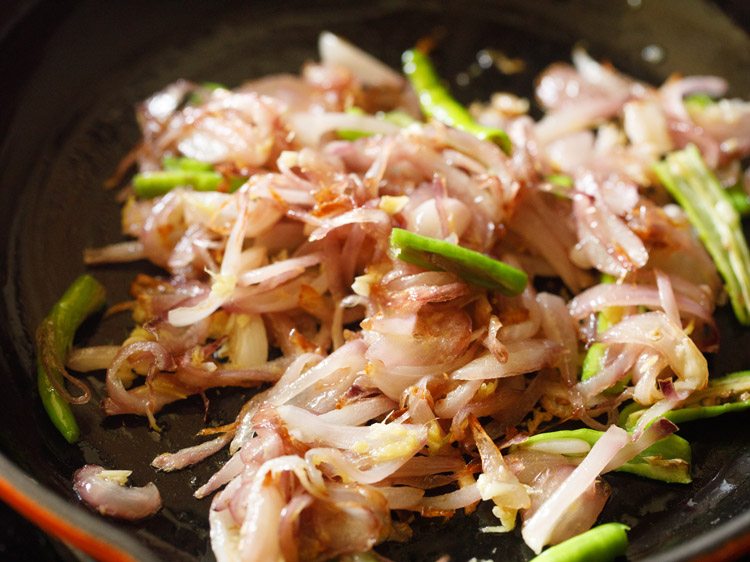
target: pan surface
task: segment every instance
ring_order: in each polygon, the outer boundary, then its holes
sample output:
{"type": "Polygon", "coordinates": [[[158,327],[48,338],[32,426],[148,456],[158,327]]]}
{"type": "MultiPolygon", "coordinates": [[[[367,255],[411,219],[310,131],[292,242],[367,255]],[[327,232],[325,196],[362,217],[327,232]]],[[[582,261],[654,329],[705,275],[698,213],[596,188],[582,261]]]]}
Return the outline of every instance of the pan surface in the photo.
{"type": "MultiPolygon", "coordinates": [[[[204,425],[203,402],[194,398],[167,408],[159,417],[162,433],[149,432],[143,419],[124,417],[103,419],[95,401],[77,410],[84,435],[79,446],[66,445],[48,422],[34,391],[32,331],[71,280],[83,271],[82,249],[120,240],[118,204],[101,185],[139,136],[132,110],[135,103],[179,77],[235,85],[246,79],[279,72],[297,72],[305,61],[315,58],[316,37],[324,28],[346,37],[397,68],[400,53],[425,34],[438,33],[442,40],[435,57],[440,73],[454,82],[454,90],[465,103],[500,89],[530,95],[534,76],[552,61],[568,59],[572,45],[582,41],[595,57],[609,59],[622,70],[650,83],[660,83],[672,72],[721,75],[729,80],[734,95],[750,98],[750,21],[741,1],[716,4],[694,0],[584,0],[425,2],[398,0],[341,3],[142,0],[125,3],[62,0],[55,2],[20,2],[0,27],[0,143],[0,279],[3,291],[0,318],[0,497],[49,530],[105,559],[199,561],[213,559],[208,543],[208,500],[195,501],[191,494],[227,457],[219,455],[184,473],[158,474],[148,465],[156,454],[194,444],[193,434],[204,425]],[[153,480],[162,492],[166,508],[141,524],[105,521],[78,504],[70,485],[71,474],[87,461],[132,470],[136,485],[153,480]],[[526,61],[526,71],[510,76],[477,67],[477,52],[490,47],[526,61]]],[[[601,518],[632,524],[629,560],[732,559],[750,547],[750,432],[743,430],[749,419],[740,415],[687,426],[680,433],[694,444],[694,483],[670,486],[619,474],[607,477],[614,493],[601,518]]],[[[395,560],[433,560],[447,553],[457,562],[472,558],[517,561],[527,560],[531,553],[516,535],[482,534],[478,528],[494,524],[490,514],[482,508],[475,515],[416,522],[414,540],[403,545],[385,544],[377,550],[395,560]]],[[[721,320],[723,351],[710,362],[717,375],[750,367],[750,335],[726,315],[721,320]]],[[[142,265],[96,268],[91,272],[108,287],[110,304],[126,298],[129,282],[137,271],[158,272],[142,265]]],[[[126,314],[90,322],[79,335],[87,343],[121,342],[130,325],[126,314]]],[[[224,390],[209,394],[208,423],[231,422],[249,392],[224,390]]],[[[101,376],[89,378],[97,393],[102,394],[101,376]]]]}

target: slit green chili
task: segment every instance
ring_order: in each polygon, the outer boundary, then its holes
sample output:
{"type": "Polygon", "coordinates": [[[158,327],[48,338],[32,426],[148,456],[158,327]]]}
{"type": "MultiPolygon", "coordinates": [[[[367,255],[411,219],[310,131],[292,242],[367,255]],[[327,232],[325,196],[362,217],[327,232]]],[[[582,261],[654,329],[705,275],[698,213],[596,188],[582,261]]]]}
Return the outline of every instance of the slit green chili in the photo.
{"type": "Polygon", "coordinates": [[[427,116],[447,125],[474,135],[483,140],[488,140],[495,143],[508,155],[511,151],[511,142],[506,132],[498,128],[485,126],[476,122],[466,108],[453,98],[438,76],[428,56],[416,49],[405,51],[402,56],[403,70],[417,94],[422,110],[427,116]]]}
{"type": "MultiPolygon", "coordinates": [[[[750,371],[741,371],[721,377],[710,379],[707,388],[696,392],[685,401],[680,408],[665,413],[663,417],[676,424],[701,419],[716,417],[725,414],[750,409],[750,371]]],[[[618,424],[627,429],[634,428],[646,408],[634,402],[622,410],[618,424]]]]}
{"type": "MultiPolygon", "coordinates": [[[[658,441],[615,470],[669,483],[690,483],[691,448],[688,441],[676,435],[672,434],[658,441]]],[[[511,450],[518,448],[524,449],[538,449],[545,444],[550,444],[557,441],[581,441],[592,447],[602,436],[603,432],[587,428],[573,430],[564,430],[537,434],[514,446],[511,450]]],[[[568,456],[582,456],[586,453],[565,455],[568,456]]]]}
{"type": "Polygon", "coordinates": [[[665,159],[653,167],[662,183],[684,210],[723,278],[736,317],[741,324],[750,326],[750,253],[743,233],[740,217],[731,200],[718,180],[704,162],[698,149],[690,144],[686,149],[669,154],[665,159]]]}
{"type": "Polygon", "coordinates": [[[103,307],[105,300],[105,289],[96,279],[86,274],[77,278],[70,286],[41,323],[37,331],[37,385],[42,403],[51,421],[67,441],[73,444],[79,437],[79,428],[69,403],[56,389],[65,385],[64,364],[73,342],[76,331],[87,317],[103,307]]]}

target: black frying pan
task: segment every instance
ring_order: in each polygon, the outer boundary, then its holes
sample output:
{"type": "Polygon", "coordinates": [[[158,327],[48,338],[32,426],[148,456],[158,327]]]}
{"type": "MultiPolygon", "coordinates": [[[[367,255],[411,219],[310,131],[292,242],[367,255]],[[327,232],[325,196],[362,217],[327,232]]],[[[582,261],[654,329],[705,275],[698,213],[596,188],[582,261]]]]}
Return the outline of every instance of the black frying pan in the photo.
{"type": "MultiPolygon", "coordinates": [[[[100,186],[138,137],[132,106],[177,77],[237,84],[244,79],[282,71],[296,72],[304,61],[315,57],[316,35],[325,28],[342,35],[397,67],[400,52],[424,35],[437,31],[442,38],[436,61],[442,75],[454,79],[460,72],[475,73],[476,52],[489,47],[526,60],[526,72],[509,77],[492,70],[477,73],[466,86],[454,86],[458,96],[467,102],[501,88],[530,95],[533,77],[551,61],[567,59],[573,44],[583,40],[594,56],[612,60],[617,66],[643,80],[659,83],[676,69],[688,74],[719,74],[730,80],[733,95],[750,96],[750,19],[743,1],[712,3],[694,0],[408,2],[404,0],[361,2],[138,1],[125,3],[59,0],[52,2],[11,2],[0,9],[0,162],[0,277],[3,303],[0,314],[0,497],[47,530],[104,560],[211,560],[207,527],[208,500],[195,501],[190,494],[226,458],[219,456],[183,473],[157,474],[147,465],[156,454],[195,443],[192,436],[204,424],[202,403],[194,398],[168,408],[158,417],[165,430],[159,435],[148,431],[142,419],[126,417],[102,419],[95,402],[78,410],[84,440],[77,446],[68,446],[48,423],[34,390],[32,335],[35,326],[73,278],[82,271],[82,248],[119,240],[119,209],[111,194],[100,186]],[[133,470],[135,484],[154,480],[162,492],[166,508],[139,525],[104,520],[79,505],[71,489],[70,474],[87,461],[133,470]]],[[[694,443],[694,483],[688,486],[666,485],[618,474],[607,477],[615,491],[601,518],[632,524],[630,560],[721,560],[739,557],[750,545],[750,433],[744,430],[749,418],[736,416],[688,426],[681,433],[694,443]]],[[[404,545],[385,545],[378,550],[395,560],[433,560],[446,553],[461,561],[473,558],[521,562],[531,555],[516,535],[484,535],[477,530],[493,521],[482,508],[469,518],[459,514],[448,522],[431,520],[415,523],[415,539],[404,545]]],[[[750,367],[750,335],[728,317],[722,319],[723,350],[711,365],[717,374],[750,367]]],[[[91,343],[121,341],[128,328],[128,318],[118,316],[86,325],[80,338],[91,343]]],[[[92,272],[109,287],[110,303],[126,297],[127,285],[140,266],[98,268],[92,272]]],[[[211,393],[210,422],[230,422],[249,392],[225,391],[211,393]]]]}

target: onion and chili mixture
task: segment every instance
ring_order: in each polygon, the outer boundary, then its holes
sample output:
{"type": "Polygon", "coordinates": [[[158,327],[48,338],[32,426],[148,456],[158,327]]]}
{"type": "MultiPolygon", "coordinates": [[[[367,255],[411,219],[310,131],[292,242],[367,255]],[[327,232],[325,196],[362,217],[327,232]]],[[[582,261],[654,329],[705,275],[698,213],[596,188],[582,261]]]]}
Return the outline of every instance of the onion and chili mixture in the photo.
{"type": "MultiPolygon", "coordinates": [[[[750,104],[723,97],[728,86],[720,77],[672,77],[659,89],[639,82],[575,49],[572,64],[554,63],[536,81],[536,97],[545,117],[534,122],[527,101],[505,92],[467,110],[450,96],[423,50],[404,53],[404,76],[330,33],[320,36],[321,63],[306,63],[300,76],[278,75],[250,81],[234,89],[180,80],[136,107],[143,138],[119,168],[125,242],[85,251],[87,265],[148,260],[165,270],[161,277],[138,276],[132,284],[134,329],[121,345],[69,350],[76,327],[104,301],[96,279],[84,275],[62,298],[39,329],[39,388],[53,422],[71,443],[78,437],[73,405],[88,398],[66,390],[67,368],[80,372],[106,370],[105,415],[143,415],[157,432],[161,407],[216,387],[246,387],[248,398],[235,420],[185,450],[164,452],[152,461],[156,470],[181,471],[228,447],[229,460],[193,494],[210,503],[211,545],[218,561],[381,559],[372,549],[382,542],[409,540],[408,513],[440,518],[491,501],[499,533],[516,529],[534,553],[577,536],[594,526],[611,490],[602,475],[614,469],[669,482],[690,482],[690,444],[674,433],[679,423],[747,408],[750,374],[709,374],[705,355],[719,348],[714,309],[730,301],[739,322],[750,323],[750,261],[739,218],[749,207],[741,159],[750,153],[750,104]]],[[[86,466],[74,475],[80,499],[106,515],[136,519],[155,513],[162,503],[156,486],[127,487],[128,471],[86,466]]],[[[626,527],[610,523],[549,551],[548,560],[578,549],[605,559],[624,552],[626,527]]]]}

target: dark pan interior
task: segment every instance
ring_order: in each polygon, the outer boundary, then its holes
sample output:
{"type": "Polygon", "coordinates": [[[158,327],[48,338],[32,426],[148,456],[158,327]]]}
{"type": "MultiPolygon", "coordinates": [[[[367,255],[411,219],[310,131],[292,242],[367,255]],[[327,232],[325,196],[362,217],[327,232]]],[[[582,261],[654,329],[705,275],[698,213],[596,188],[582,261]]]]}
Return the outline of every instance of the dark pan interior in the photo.
{"type": "MultiPolygon", "coordinates": [[[[204,424],[203,402],[194,398],[168,408],[158,417],[162,433],[148,431],[144,420],[128,417],[103,420],[95,401],[79,410],[83,439],[79,446],[67,446],[47,421],[34,391],[32,335],[35,326],[74,277],[83,271],[82,248],[120,240],[118,204],[101,185],[138,138],[132,105],[179,77],[237,85],[241,80],[277,72],[296,72],[306,60],[314,58],[317,35],[323,28],[341,34],[396,67],[401,52],[427,33],[442,38],[435,59],[442,75],[453,81],[456,93],[466,103],[500,89],[530,94],[534,76],[550,62],[567,59],[573,44],[583,42],[595,56],[609,59],[622,70],[656,84],[678,69],[686,74],[718,74],[730,80],[733,94],[750,98],[750,40],[743,30],[750,26],[741,0],[716,4],[694,0],[566,0],[483,2],[408,2],[403,0],[339,3],[330,2],[138,1],[125,3],[64,1],[21,4],[0,30],[0,102],[0,274],[3,304],[0,310],[0,450],[18,466],[65,500],[63,509],[81,510],[70,488],[70,475],[86,461],[133,470],[137,485],[153,480],[163,493],[165,509],[141,524],[106,522],[133,535],[166,560],[214,560],[208,545],[207,514],[209,500],[195,501],[190,493],[226,459],[221,454],[188,472],[159,474],[148,466],[154,455],[195,443],[193,436],[204,424]],[[477,67],[476,52],[489,47],[526,61],[526,72],[511,76],[477,67]],[[656,46],[663,54],[661,61],[647,62],[643,52],[656,46]],[[470,76],[468,86],[454,84],[460,73],[470,76]]],[[[624,475],[607,476],[615,492],[602,517],[633,525],[628,557],[633,560],[685,560],[704,554],[750,531],[750,434],[742,429],[748,418],[736,416],[688,426],[680,433],[694,443],[694,483],[687,486],[669,486],[624,475]]],[[[517,535],[483,534],[478,528],[494,524],[490,514],[481,507],[477,514],[415,523],[415,539],[404,545],[386,545],[378,550],[396,560],[432,560],[449,553],[454,559],[528,560],[530,553],[517,535]]],[[[722,319],[723,349],[710,365],[717,375],[750,366],[750,335],[726,315],[722,319]]],[[[121,342],[129,327],[127,314],[89,322],[79,338],[89,343],[121,342]]],[[[92,272],[109,288],[109,304],[124,299],[134,273],[147,267],[140,265],[96,268],[92,272]]],[[[208,423],[231,422],[249,391],[224,391],[211,393],[208,423]]],[[[102,377],[90,377],[100,397],[102,377]]]]}

